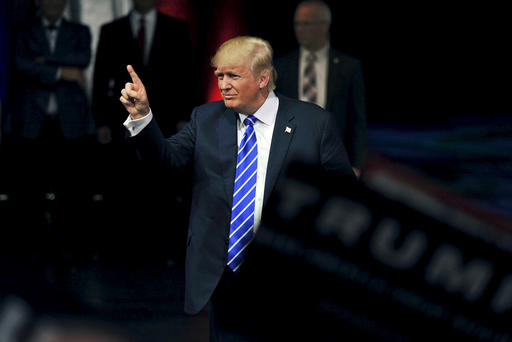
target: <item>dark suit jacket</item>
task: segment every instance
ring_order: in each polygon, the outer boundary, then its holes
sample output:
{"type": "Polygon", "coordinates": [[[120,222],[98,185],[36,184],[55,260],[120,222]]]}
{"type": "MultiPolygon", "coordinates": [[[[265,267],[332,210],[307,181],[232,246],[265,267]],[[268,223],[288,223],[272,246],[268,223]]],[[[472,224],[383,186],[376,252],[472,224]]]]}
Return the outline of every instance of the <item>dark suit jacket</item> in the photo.
{"type": "Polygon", "coordinates": [[[16,38],[14,60],[16,68],[16,74],[12,76],[16,83],[14,105],[7,120],[6,129],[8,133],[32,139],[37,138],[41,133],[50,95],[54,91],[58,108],[58,118],[64,137],[70,139],[75,139],[95,132],[95,127],[85,90],[78,83],[62,80],[56,80],[57,71],[58,67],[75,67],[84,69],[88,66],[91,56],[91,38],[89,28],[83,25],[69,22],[63,19],[59,31],[54,53],[50,54],[50,48],[43,25],[39,19],[31,25],[21,29],[16,38]],[[39,57],[44,57],[44,62],[37,61],[39,57]]]}
{"type": "MultiPolygon", "coordinates": [[[[189,313],[197,313],[206,305],[218,283],[226,266],[229,229],[237,154],[237,114],[231,109],[226,109],[222,101],[217,101],[194,108],[189,124],[181,131],[167,140],[163,136],[154,120],[135,137],[131,141],[135,143],[143,160],[148,163],[161,162],[172,168],[179,168],[193,162],[193,187],[186,259],[185,311],[189,313]]],[[[279,95],[279,105],[268,163],[264,196],[265,204],[273,190],[279,183],[288,164],[294,160],[323,166],[328,171],[349,177],[354,177],[345,150],[337,133],[332,115],[313,104],[296,101],[279,95]],[[285,131],[286,127],[292,128],[290,134],[285,131]]]]}
{"type": "Polygon", "coordinates": [[[138,51],[138,45],[131,28],[129,15],[102,26],[97,49],[93,85],[93,110],[98,126],[110,126],[114,138],[123,139],[125,134],[122,124],[126,118],[126,111],[119,101],[120,90],[124,88],[126,82],[131,82],[126,66],[131,64],[145,84],[147,93],[157,120],[161,128],[166,135],[174,134],[176,130],[176,124],[181,120],[187,120],[192,108],[196,93],[195,74],[197,67],[194,62],[194,55],[188,29],[185,23],[160,13],[158,13],[148,64],[144,66],[138,51]],[[173,112],[167,110],[169,102],[173,102],[173,112]]]}
{"type": "MultiPolygon", "coordinates": [[[[339,132],[344,142],[351,162],[353,166],[360,167],[365,155],[367,130],[366,125],[366,109],[364,80],[360,62],[356,59],[331,48],[329,52],[329,58],[327,92],[325,109],[333,113],[336,119],[339,132]]],[[[276,91],[293,98],[299,98],[299,50],[295,51],[276,60],[275,65],[278,75],[276,91]]]]}

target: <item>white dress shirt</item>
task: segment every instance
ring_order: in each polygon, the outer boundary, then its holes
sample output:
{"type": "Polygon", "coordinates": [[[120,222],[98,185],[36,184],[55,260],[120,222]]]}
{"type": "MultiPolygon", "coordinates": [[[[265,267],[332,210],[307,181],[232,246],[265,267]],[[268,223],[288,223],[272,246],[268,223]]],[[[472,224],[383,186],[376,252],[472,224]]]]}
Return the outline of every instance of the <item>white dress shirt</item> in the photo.
{"type": "MultiPolygon", "coordinates": [[[[54,25],[57,28],[53,30],[49,30],[48,27],[50,24],[46,18],[42,17],[42,23],[45,30],[46,37],[47,37],[51,54],[53,54],[55,50],[58,34],[58,30],[60,27],[62,19],[60,18],[56,21],[54,25]]],[[[47,107],[46,114],[52,116],[56,114],[58,109],[57,104],[55,93],[50,93],[49,101],[47,107]]],[[[55,78],[57,81],[60,77],[61,70],[59,66],[55,78]]]]}
{"type": "MultiPolygon", "coordinates": [[[[328,72],[329,58],[328,54],[329,50],[329,44],[326,44],[326,46],[319,50],[314,52],[317,58],[315,64],[317,99],[316,103],[324,109],[326,105],[327,86],[328,76],[327,78],[328,72]]],[[[304,70],[307,64],[307,57],[311,52],[300,46],[299,67],[299,99],[303,101],[307,101],[306,97],[303,94],[303,83],[304,70]]]]}
{"type": "Polygon", "coordinates": [[[145,22],[145,37],[144,41],[145,43],[145,49],[144,54],[145,58],[144,63],[147,64],[149,59],[149,55],[151,48],[152,43],[156,25],[157,17],[157,9],[152,9],[147,13],[143,16],[141,14],[134,10],[130,13],[130,22],[134,38],[137,39],[138,34],[140,25],[140,19],[144,16],[145,22]]]}
{"type": "Polygon", "coordinates": [[[58,34],[58,30],[60,27],[62,19],[60,18],[56,21],[54,25],[57,28],[54,30],[50,30],[47,28],[51,25],[50,24],[46,18],[42,17],[42,23],[45,28],[46,35],[49,42],[50,50],[53,55],[53,51],[54,52],[56,44],[58,34]]]}
{"type": "MultiPolygon", "coordinates": [[[[256,188],[255,211],[254,221],[255,233],[259,227],[261,220],[267,167],[273,132],[279,104],[279,100],[275,93],[271,92],[263,104],[253,115],[258,119],[253,126],[255,131],[258,148],[258,162],[256,188]]],[[[132,120],[129,115],[124,124],[132,137],[138,134],[152,119],[153,115],[151,111],[144,117],[136,120],[132,120]]],[[[237,125],[238,146],[240,146],[241,141],[245,132],[246,127],[243,122],[247,115],[239,113],[239,119],[237,125]]]]}
{"type": "MultiPolygon", "coordinates": [[[[256,188],[255,211],[254,221],[255,233],[260,226],[261,220],[267,167],[273,133],[279,104],[279,100],[275,93],[271,92],[262,106],[253,115],[258,119],[253,126],[255,131],[258,149],[258,158],[257,175],[256,188]]],[[[247,126],[243,122],[248,115],[239,114],[240,119],[238,122],[238,145],[239,147],[247,126]]]]}

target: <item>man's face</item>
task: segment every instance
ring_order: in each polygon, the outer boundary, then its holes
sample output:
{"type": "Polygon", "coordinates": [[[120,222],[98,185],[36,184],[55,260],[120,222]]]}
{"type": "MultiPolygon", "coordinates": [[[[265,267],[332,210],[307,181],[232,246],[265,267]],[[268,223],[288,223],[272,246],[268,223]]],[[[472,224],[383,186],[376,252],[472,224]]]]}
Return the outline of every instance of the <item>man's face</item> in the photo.
{"type": "Polygon", "coordinates": [[[133,0],[134,8],[140,13],[146,14],[149,10],[153,9],[156,5],[156,0],[133,0]]]}
{"type": "Polygon", "coordinates": [[[48,21],[53,22],[62,16],[62,15],[67,3],[67,0],[37,0],[36,3],[40,10],[42,14],[48,21]]]}
{"type": "Polygon", "coordinates": [[[294,25],[296,37],[299,44],[311,51],[316,51],[326,45],[329,28],[329,24],[321,14],[321,12],[314,3],[313,5],[305,5],[297,8],[294,19],[294,25]]]}
{"type": "Polygon", "coordinates": [[[215,72],[218,80],[218,86],[225,104],[229,108],[233,108],[236,112],[244,114],[253,114],[262,105],[261,96],[261,80],[254,77],[253,73],[247,64],[243,65],[231,66],[218,66],[215,72]]]}

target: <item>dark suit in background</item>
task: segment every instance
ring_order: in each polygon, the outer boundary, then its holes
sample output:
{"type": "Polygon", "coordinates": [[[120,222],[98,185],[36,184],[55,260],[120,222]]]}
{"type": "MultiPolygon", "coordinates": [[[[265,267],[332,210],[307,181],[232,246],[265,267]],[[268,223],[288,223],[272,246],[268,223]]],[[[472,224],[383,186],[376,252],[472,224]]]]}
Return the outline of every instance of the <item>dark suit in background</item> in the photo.
{"type": "Polygon", "coordinates": [[[130,172],[143,171],[135,152],[125,141],[125,130],[122,124],[126,117],[126,112],[119,102],[120,91],[130,79],[126,71],[126,64],[134,65],[145,80],[148,94],[159,125],[166,134],[170,135],[176,133],[178,124],[187,120],[196,96],[196,83],[193,48],[186,23],[157,12],[153,38],[150,45],[147,63],[143,63],[136,37],[131,26],[130,17],[133,13],[102,26],[98,43],[94,73],[93,90],[93,110],[100,133],[106,128],[112,134],[112,141],[100,146],[100,153],[103,157],[98,170],[98,176],[104,186],[105,200],[113,205],[112,221],[106,222],[111,239],[106,250],[111,250],[123,258],[132,257],[138,260],[160,258],[183,258],[186,234],[187,205],[188,185],[187,179],[179,183],[155,170],[148,171],[151,175],[145,188],[127,186],[132,180],[130,172]],[[144,202],[153,208],[154,214],[144,220],[147,230],[143,234],[135,228],[142,222],[125,215],[124,210],[135,202],[144,202]],[[176,225],[184,228],[170,230],[162,224],[170,216],[174,216],[176,225]],[[167,110],[169,103],[173,103],[173,111],[167,110]],[[111,246],[127,246],[120,249],[111,246]],[[121,237],[123,244],[116,243],[121,237]]]}
{"type": "Polygon", "coordinates": [[[57,78],[57,69],[61,67],[73,67],[84,69],[88,66],[91,58],[91,35],[87,26],[62,19],[59,29],[54,53],[51,52],[44,27],[40,20],[36,20],[32,25],[21,29],[15,39],[15,51],[14,60],[16,68],[16,82],[18,86],[15,104],[8,122],[7,130],[9,134],[29,139],[36,139],[43,133],[49,98],[51,93],[55,94],[58,110],[55,119],[63,137],[68,140],[75,140],[85,136],[95,134],[94,121],[89,107],[85,89],[78,83],[57,78]]]}
{"type": "MultiPolygon", "coordinates": [[[[366,109],[364,80],[361,65],[357,59],[330,48],[329,53],[326,104],[325,109],[335,115],[338,130],[342,138],[353,166],[360,168],[364,160],[366,145],[366,109]]],[[[278,75],[276,90],[292,98],[299,98],[299,49],[289,54],[277,59],[275,65],[278,75]]]]}
{"type": "MultiPolygon", "coordinates": [[[[40,17],[20,28],[15,38],[14,65],[12,96],[4,128],[9,154],[12,177],[9,185],[16,212],[13,216],[18,224],[31,232],[29,242],[35,246],[30,252],[40,251],[51,252],[74,249],[80,244],[75,244],[85,217],[84,203],[90,199],[91,146],[95,132],[95,126],[83,82],[83,70],[88,66],[91,56],[91,38],[89,28],[81,24],[73,23],[61,18],[56,29],[55,49],[51,51],[48,31],[40,17]],[[51,96],[54,100],[53,111],[49,105],[51,96]],[[68,77],[70,69],[74,76],[68,77]]],[[[25,234],[19,242],[24,245],[27,241],[25,234]]]]}
{"type": "Polygon", "coordinates": [[[324,69],[319,61],[314,62],[316,73],[324,74],[324,78],[316,77],[316,84],[312,87],[318,91],[325,88],[325,103],[317,96],[315,102],[334,114],[339,132],[345,145],[351,163],[355,173],[358,177],[364,162],[366,151],[366,137],[367,133],[365,91],[363,72],[359,61],[332,48],[329,43],[329,32],[332,16],[329,6],[322,0],[304,0],[297,5],[294,17],[294,30],[300,49],[276,60],[275,65],[278,75],[277,86],[276,90],[292,98],[312,100],[309,96],[298,94],[301,88],[299,82],[301,72],[306,72],[307,56],[311,54],[321,54],[326,58],[327,69],[324,69]],[[322,78],[327,83],[319,83],[322,78]],[[301,67],[301,57],[303,62],[305,66],[301,67]],[[305,56],[300,56],[303,52],[305,56]]]}
{"type": "Polygon", "coordinates": [[[154,34],[149,53],[147,64],[144,64],[138,51],[136,35],[132,30],[130,23],[130,14],[102,26],[97,48],[93,86],[93,109],[98,127],[107,126],[111,129],[114,142],[124,138],[125,130],[122,124],[126,118],[126,112],[119,102],[120,91],[130,79],[126,72],[126,65],[133,65],[146,82],[146,87],[156,118],[164,133],[170,135],[176,133],[176,126],[181,120],[188,121],[188,115],[195,104],[197,89],[194,67],[194,55],[188,29],[186,23],[158,12],[154,34]],[[171,113],[164,110],[170,101],[174,102],[176,110],[171,113]],[[169,82],[173,79],[179,79],[181,82],[169,82]]]}

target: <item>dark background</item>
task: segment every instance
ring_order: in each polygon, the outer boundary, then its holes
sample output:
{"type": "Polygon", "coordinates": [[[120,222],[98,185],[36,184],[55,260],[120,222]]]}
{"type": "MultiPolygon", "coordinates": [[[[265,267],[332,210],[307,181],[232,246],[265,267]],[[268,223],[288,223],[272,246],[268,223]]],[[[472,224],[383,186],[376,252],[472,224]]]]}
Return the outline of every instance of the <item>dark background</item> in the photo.
{"type": "MultiPolygon", "coordinates": [[[[325,1],[330,5],[332,14],[331,45],[340,50],[361,60],[366,84],[369,153],[381,154],[458,193],[510,218],[512,214],[512,104],[510,97],[512,90],[512,54],[509,50],[510,32],[508,12],[503,4],[491,2],[472,4],[462,4],[420,1],[408,4],[388,3],[384,4],[367,1],[332,1],[325,1]]],[[[209,65],[217,28],[235,23],[239,32],[262,37],[270,42],[277,58],[297,47],[293,29],[293,17],[297,1],[280,1],[270,0],[248,1],[222,0],[212,1],[190,0],[193,5],[192,22],[198,54],[202,62],[198,66],[204,78],[197,81],[198,95],[197,104],[204,102],[207,86],[206,78],[214,71],[209,65]]],[[[4,1],[0,4],[7,22],[2,22],[2,39],[8,39],[11,33],[36,13],[33,0],[4,1]]],[[[2,56],[3,74],[9,61],[8,56],[2,56]]]]}
{"type": "MultiPolygon", "coordinates": [[[[383,155],[456,192],[480,205],[512,218],[512,100],[512,76],[509,17],[504,4],[496,2],[465,4],[421,1],[407,4],[360,1],[347,2],[327,0],[332,12],[331,45],[343,52],[361,60],[366,84],[369,154],[383,155]]],[[[207,78],[214,71],[208,63],[216,47],[214,43],[219,27],[236,26],[239,32],[262,37],[272,44],[276,58],[297,48],[293,27],[293,16],[298,1],[259,0],[255,1],[218,0],[214,1],[188,0],[192,5],[192,26],[199,58],[203,61],[197,66],[203,78],[197,81],[198,104],[204,103],[207,92],[207,78]]],[[[3,22],[2,40],[6,38],[36,12],[33,0],[4,1],[2,3],[8,23],[3,22]]]]}
{"type": "MultiPolygon", "coordinates": [[[[479,207],[512,217],[512,135],[511,66],[509,13],[503,4],[488,2],[456,4],[426,1],[403,3],[378,3],[367,1],[335,1],[326,1],[332,9],[331,46],[361,60],[367,88],[369,150],[406,166],[421,176],[477,202],[479,207]]],[[[8,289],[20,287],[24,293],[31,289],[26,301],[46,314],[47,310],[80,312],[79,316],[114,322],[116,326],[126,327],[143,341],[163,341],[171,336],[178,341],[201,341],[207,333],[207,315],[202,313],[195,322],[181,314],[183,276],[181,268],[164,265],[133,265],[125,261],[111,265],[93,257],[91,261],[74,267],[70,273],[48,280],[47,274],[25,270],[16,263],[2,264],[1,287],[12,284],[8,289]],[[78,300],[79,309],[61,310],[60,305],[72,305],[78,300]],[[197,339],[191,336],[178,336],[180,331],[187,335],[192,330],[197,339]]],[[[241,11],[224,16],[214,14],[220,1],[190,0],[194,4],[197,48],[204,61],[199,67],[205,75],[213,71],[208,65],[213,23],[236,21],[242,23],[239,30],[269,40],[277,58],[297,47],[292,26],[296,1],[267,0],[232,2],[241,5],[241,11]]],[[[0,0],[2,12],[2,39],[6,39],[17,25],[22,25],[34,12],[33,0],[0,0]]],[[[8,228],[2,219],[9,209],[8,203],[2,203],[0,218],[0,228],[8,228]]],[[[92,213],[99,216],[110,209],[99,203],[92,213]]],[[[206,82],[199,80],[198,85],[200,91],[206,92],[206,82]]],[[[2,64],[9,60],[2,55],[2,64]]],[[[81,232],[89,237],[91,231],[81,232]]]]}
{"type": "MultiPolygon", "coordinates": [[[[494,113],[512,112],[512,104],[510,100],[512,69],[510,62],[512,55],[507,47],[510,34],[504,6],[490,3],[466,4],[441,3],[423,1],[406,4],[400,3],[383,3],[367,1],[327,1],[332,11],[331,43],[334,47],[361,60],[367,85],[368,120],[372,122],[430,122],[461,114],[483,116],[494,113]]],[[[243,1],[248,33],[269,40],[277,57],[295,48],[296,44],[292,24],[296,1],[243,1]]],[[[199,11],[207,15],[207,11],[199,11]]]]}
{"type": "MultiPolygon", "coordinates": [[[[332,1],[327,1],[332,11],[331,42],[332,46],[361,60],[367,85],[368,122],[428,123],[459,115],[485,116],[493,113],[512,113],[512,101],[510,101],[512,69],[510,62],[512,55],[508,48],[511,30],[508,24],[507,11],[504,4],[490,2],[471,4],[467,3],[461,4],[424,1],[406,4],[398,3],[377,3],[369,1],[332,1]]],[[[241,23],[240,31],[269,40],[277,57],[297,47],[293,29],[293,16],[297,1],[246,0],[242,1],[226,1],[242,10],[222,17],[214,14],[220,1],[189,0],[193,3],[198,50],[208,65],[213,22],[219,23],[233,21],[241,23]]],[[[8,13],[9,29],[21,24],[35,11],[31,0],[17,0],[12,2],[3,0],[8,13]]]]}

